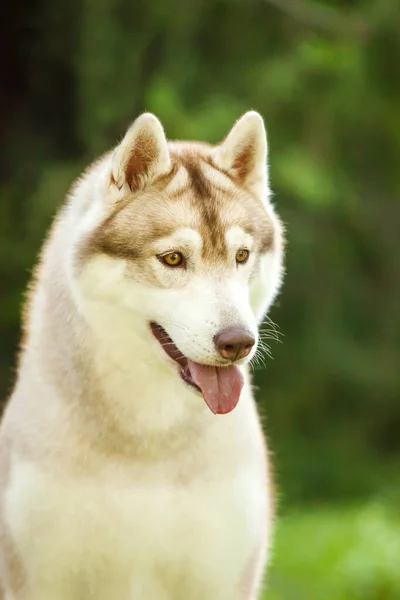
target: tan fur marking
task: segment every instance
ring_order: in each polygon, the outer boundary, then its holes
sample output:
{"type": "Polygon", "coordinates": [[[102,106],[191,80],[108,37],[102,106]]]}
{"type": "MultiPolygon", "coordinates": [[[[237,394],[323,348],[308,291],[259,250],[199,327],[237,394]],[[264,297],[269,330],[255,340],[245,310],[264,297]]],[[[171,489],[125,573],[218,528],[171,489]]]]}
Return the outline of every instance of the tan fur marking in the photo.
{"type": "Polygon", "coordinates": [[[244,182],[249,174],[252,170],[254,166],[254,148],[255,144],[250,138],[248,143],[237,156],[233,165],[233,168],[240,183],[244,182]]]}
{"type": "Polygon", "coordinates": [[[226,259],[227,255],[224,232],[225,230],[220,218],[218,203],[216,199],[216,194],[211,182],[207,179],[202,171],[200,166],[193,156],[187,155],[183,161],[183,164],[189,175],[192,192],[198,200],[195,207],[200,211],[202,224],[200,230],[202,236],[204,241],[203,250],[203,258],[212,257],[220,261],[226,259]]]}
{"type": "Polygon", "coordinates": [[[125,172],[126,179],[131,189],[134,190],[138,188],[144,175],[147,175],[149,169],[152,163],[157,159],[158,154],[156,144],[154,143],[154,139],[142,133],[139,133],[135,141],[135,145],[131,153],[125,172]]]}

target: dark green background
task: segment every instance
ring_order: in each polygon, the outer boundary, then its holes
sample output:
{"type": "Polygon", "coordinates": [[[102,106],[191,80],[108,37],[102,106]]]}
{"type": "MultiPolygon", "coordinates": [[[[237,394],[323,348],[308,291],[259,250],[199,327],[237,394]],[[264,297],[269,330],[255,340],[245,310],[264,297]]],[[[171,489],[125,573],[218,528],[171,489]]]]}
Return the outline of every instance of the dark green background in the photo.
{"type": "Polygon", "coordinates": [[[143,110],[155,111],[170,138],[193,138],[215,142],[223,138],[237,117],[250,108],[260,111],[266,120],[270,150],[270,170],[277,208],[287,227],[287,273],[284,289],[271,314],[282,334],[282,343],[270,342],[273,361],[266,357],[266,369],[257,371],[258,400],[264,411],[281,495],[274,562],[266,598],[278,600],[400,600],[400,7],[396,0],[316,2],[305,0],[30,0],[17,0],[4,8],[1,22],[2,90],[0,105],[0,260],[1,276],[0,335],[0,396],[5,399],[13,380],[23,294],[44,235],[71,182],[90,161],[120,139],[129,123],[143,110]]]}

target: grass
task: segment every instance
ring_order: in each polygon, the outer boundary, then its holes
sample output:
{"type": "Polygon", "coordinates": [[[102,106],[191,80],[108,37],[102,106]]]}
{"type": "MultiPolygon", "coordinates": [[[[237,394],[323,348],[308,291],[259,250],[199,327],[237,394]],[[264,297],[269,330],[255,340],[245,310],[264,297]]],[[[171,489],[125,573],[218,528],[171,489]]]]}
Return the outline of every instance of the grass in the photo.
{"type": "Polygon", "coordinates": [[[381,503],[374,503],[358,507],[308,509],[308,512],[292,513],[278,520],[275,538],[274,551],[268,577],[268,586],[262,600],[400,600],[400,510],[393,510],[381,503]]]}

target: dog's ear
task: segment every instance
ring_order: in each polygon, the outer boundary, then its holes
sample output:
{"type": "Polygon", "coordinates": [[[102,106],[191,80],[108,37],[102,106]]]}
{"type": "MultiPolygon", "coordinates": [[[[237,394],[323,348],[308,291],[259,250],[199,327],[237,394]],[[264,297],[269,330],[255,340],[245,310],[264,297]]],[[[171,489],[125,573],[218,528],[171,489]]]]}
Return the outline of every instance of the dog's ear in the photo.
{"type": "Polygon", "coordinates": [[[160,121],[153,115],[149,113],[145,113],[136,119],[127,132],[124,138],[115,151],[112,159],[111,178],[111,185],[116,188],[117,196],[139,190],[159,176],[168,172],[171,166],[166,138],[160,121]]]}
{"type": "Polygon", "coordinates": [[[216,165],[225,171],[241,185],[260,193],[265,196],[268,185],[267,160],[267,139],[263,120],[260,114],[254,111],[249,111],[238,120],[225,139],[215,150],[213,158],[216,165]]]}

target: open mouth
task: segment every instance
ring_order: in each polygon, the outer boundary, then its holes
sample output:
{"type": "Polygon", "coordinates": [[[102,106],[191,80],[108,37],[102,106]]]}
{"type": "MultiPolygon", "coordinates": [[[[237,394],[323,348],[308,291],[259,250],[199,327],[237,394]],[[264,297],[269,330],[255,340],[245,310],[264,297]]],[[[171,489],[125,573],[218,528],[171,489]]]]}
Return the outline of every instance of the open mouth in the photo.
{"type": "Polygon", "coordinates": [[[238,367],[233,365],[229,366],[220,367],[205,365],[192,361],[182,354],[168,334],[161,326],[155,323],[149,323],[153,334],[164,350],[166,354],[178,364],[180,368],[180,375],[183,381],[194,389],[202,394],[207,405],[214,414],[225,414],[231,412],[236,406],[239,400],[244,381],[243,376],[238,367]]]}

